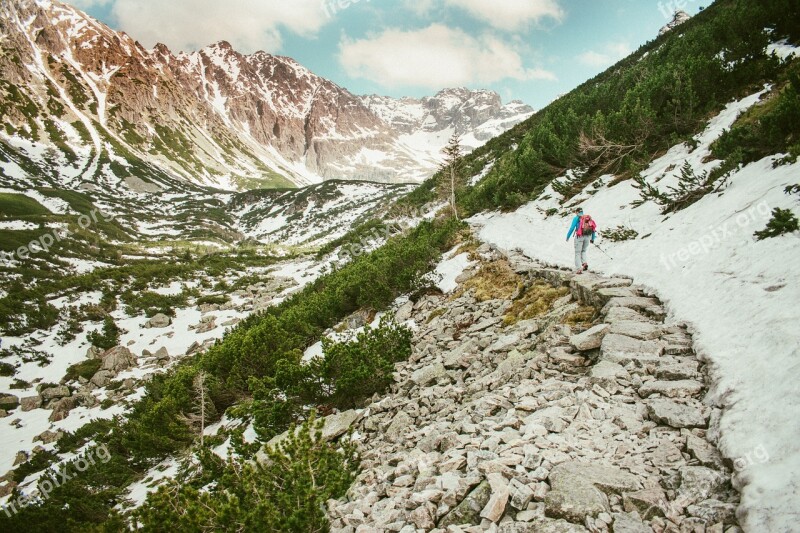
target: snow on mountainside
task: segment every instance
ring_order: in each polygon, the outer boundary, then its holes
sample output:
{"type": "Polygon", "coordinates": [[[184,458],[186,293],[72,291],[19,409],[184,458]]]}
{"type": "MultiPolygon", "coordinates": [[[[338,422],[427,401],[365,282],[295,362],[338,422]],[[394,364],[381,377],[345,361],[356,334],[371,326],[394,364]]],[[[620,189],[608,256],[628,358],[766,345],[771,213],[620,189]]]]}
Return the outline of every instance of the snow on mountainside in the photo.
{"type": "Polygon", "coordinates": [[[174,53],[161,44],[148,51],[130,36],[113,30],[68,5],[48,0],[11,0],[0,5],[0,33],[3,43],[0,65],[0,117],[6,125],[0,140],[9,151],[19,139],[41,144],[64,157],[69,165],[51,164],[50,170],[89,184],[101,178],[105,167],[123,179],[113,162],[134,167],[124,171],[144,181],[150,181],[139,166],[150,166],[177,179],[229,190],[273,186],[306,185],[328,179],[349,179],[388,182],[415,182],[431,176],[436,143],[420,157],[416,152],[420,144],[414,133],[458,130],[480,142],[528,117],[531,109],[516,102],[503,107],[497,94],[459,89],[418,103],[386,100],[384,104],[410,116],[421,113],[419,124],[409,130],[378,112],[364,99],[316,75],[290,58],[259,52],[245,56],[223,41],[191,53],[174,53]]]}
{"type": "MultiPolygon", "coordinates": [[[[579,205],[598,222],[601,237],[620,227],[638,232],[638,236],[618,242],[603,238],[589,252],[589,269],[609,275],[629,275],[667,303],[672,318],[688,321],[700,356],[711,364],[711,379],[716,385],[704,402],[716,408],[709,433],[735,468],[734,484],[742,493],[742,502],[736,514],[746,531],[795,531],[799,518],[796,494],[800,462],[797,413],[800,408],[800,395],[794,370],[799,368],[795,304],[800,300],[800,270],[794,267],[800,260],[800,236],[797,232],[757,242],[752,233],[765,227],[774,208],[797,208],[797,198],[783,193],[785,186],[796,184],[800,163],[778,165],[783,156],[779,153],[736,170],[721,193],[709,195],[682,211],[666,216],[651,201],[635,208],[630,205],[641,197],[630,181],[615,182],[612,175],[601,177],[563,207],[559,201],[563,198],[549,186],[538,199],[509,214],[496,213],[476,216],[470,221],[480,228],[480,238],[506,250],[518,249],[530,257],[555,265],[573,267],[573,243],[565,241],[572,208],[579,205]]],[[[731,104],[709,123],[705,131],[695,136],[696,148],[677,144],[643,173],[646,182],[664,189],[677,184],[682,164],[687,161],[698,175],[722,163],[710,157],[710,146],[745,110],[758,103],[765,90],[731,104]]]]}

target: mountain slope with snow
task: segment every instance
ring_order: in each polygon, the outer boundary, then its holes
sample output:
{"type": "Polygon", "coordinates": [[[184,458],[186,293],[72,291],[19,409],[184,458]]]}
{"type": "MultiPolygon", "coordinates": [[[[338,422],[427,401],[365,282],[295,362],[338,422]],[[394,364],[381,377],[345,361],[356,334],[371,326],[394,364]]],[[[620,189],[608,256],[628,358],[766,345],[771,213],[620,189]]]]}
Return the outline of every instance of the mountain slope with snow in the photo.
{"type": "MultiPolygon", "coordinates": [[[[695,335],[697,352],[711,365],[714,387],[705,401],[718,409],[713,430],[722,452],[737,467],[734,481],[743,496],[737,515],[747,531],[791,531],[800,518],[796,504],[800,489],[796,483],[800,470],[797,412],[800,408],[800,397],[794,372],[800,364],[795,306],[800,299],[800,271],[792,266],[800,262],[800,236],[799,232],[757,242],[753,233],[764,228],[774,207],[798,211],[798,198],[784,194],[784,187],[798,183],[800,163],[778,164],[781,153],[742,167],[731,175],[725,188],[672,215],[664,216],[656,204],[630,205],[641,197],[630,181],[614,183],[613,176],[603,176],[567,202],[550,186],[539,198],[512,213],[476,215],[471,222],[479,227],[481,239],[507,250],[518,249],[529,256],[558,266],[573,266],[573,243],[565,241],[573,207],[582,206],[599,224],[601,238],[589,253],[590,269],[604,273],[632,276],[666,302],[672,318],[688,322],[695,335]],[[640,237],[618,243],[601,237],[619,226],[637,231],[640,237]],[[548,210],[559,212],[548,217],[548,210]]],[[[664,156],[653,161],[643,175],[646,182],[663,188],[677,185],[680,168],[687,160],[698,174],[722,163],[710,157],[710,145],[747,109],[759,102],[762,92],[731,104],[694,139],[698,146],[676,145],[664,156]]]]}
{"type": "MultiPolygon", "coordinates": [[[[435,168],[441,141],[419,156],[413,132],[398,127],[398,123],[370,108],[363,99],[313,73],[290,58],[259,52],[245,56],[223,41],[191,53],[174,53],[161,44],[148,51],[127,34],[115,31],[66,4],[53,0],[10,0],[0,5],[0,36],[4,42],[0,62],[0,117],[6,125],[0,136],[5,151],[14,151],[21,140],[37,143],[57,157],[48,168],[88,186],[102,179],[103,170],[109,168],[123,179],[128,174],[148,182],[148,173],[138,167],[151,166],[175,179],[228,190],[312,184],[327,179],[349,179],[400,183],[417,182],[430,176],[435,168]]],[[[462,129],[480,142],[493,132],[503,131],[528,117],[531,110],[518,102],[503,107],[497,94],[478,91],[456,90],[459,116],[437,115],[436,125],[425,129],[425,133],[448,137],[451,128],[462,129]],[[470,117],[469,124],[459,120],[461,115],[470,117]]],[[[382,100],[402,114],[414,114],[419,105],[408,100],[382,100]]],[[[451,103],[439,95],[429,101],[451,103]]]]}

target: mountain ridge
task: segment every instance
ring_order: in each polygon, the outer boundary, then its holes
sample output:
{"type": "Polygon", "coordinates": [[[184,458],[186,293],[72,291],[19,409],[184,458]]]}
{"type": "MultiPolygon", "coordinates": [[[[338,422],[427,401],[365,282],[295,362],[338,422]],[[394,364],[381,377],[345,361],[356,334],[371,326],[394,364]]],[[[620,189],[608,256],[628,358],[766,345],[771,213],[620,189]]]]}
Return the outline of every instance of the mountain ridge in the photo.
{"type": "MultiPolygon", "coordinates": [[[[469,99],[486,97],[486,91],[462,91],[459,111],[450,121],[435,115],[437,130],[410,144],[365,104],[365,100],[331,81],[318,76],[291,58],[259,52],[244,56],[223,40],[193,52],[173,52],[160,42],[150,51],[125,33],[115,31],[70,6],[56,1],[13,0],[2,7],[4,20],[0,29],[7,43],[0,64],[4,87],[2,115],[7,124],[5,136],[23,135],[33,140],[44,139],[68,153],[83,145],[93,150],[93,162],[86,165],[86,182],[96,178],[98,158],[106,151],[127,160],[127,151],[182,179],[231,190],[267,186],[306,185],[333,178],[393,182],[419,182],[435,170],[439,149],[452,128],[467,132],[499,117],[501,122],[489,125],[493,133],[527,118],[533,110],[517,103],[503,107],[495,93],[492,113],[481,112],[482,121],[469,108],[469,99]],[[427,148],[420,157],[417,152],[421,145],[427,148]]],[[[472,145],[486,140],[492,133],[479,133],[472,145]]]]}

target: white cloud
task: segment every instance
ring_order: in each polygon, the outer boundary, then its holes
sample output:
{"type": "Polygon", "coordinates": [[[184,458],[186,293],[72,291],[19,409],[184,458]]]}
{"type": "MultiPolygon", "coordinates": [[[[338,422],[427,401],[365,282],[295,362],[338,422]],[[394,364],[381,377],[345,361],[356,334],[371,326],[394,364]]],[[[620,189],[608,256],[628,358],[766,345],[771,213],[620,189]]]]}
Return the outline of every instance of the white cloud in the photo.
{"type": "Polygon", "coordinates": [[[464,9],[473,16],[488,23],[495,28],[512,31],[521,29],[530,23],[537,23],[546,18],[550,18],[557,22],[562,21],[566,14],[559,4],[558,0],[504,0],[492,2],[485,0],[446,0],[447,4],[464,9]]]}
{"type": "MultiPolygon", "coordinates": [[[[282,44],[281,29],[285,28],[299,35],[312,36],[331,19],[324,12],[322,0],[195,0],[115,0],[112,10],[120,28],[150,48],[157,42],[162,42],[175,50],[193,50],[221,40],[229,40],[239,51],[252,52],[261,49],[272,52],[277,51],[282,44]]],[[[105,2],[109,0],[77,0],[76,5],[105,2]]]]}
{"type": "Polygon", "coordinates": [[[632,51],[630,47],[627,43],[611,43],[606,45],[599,50],[586,51],[578,56],[578,60],[585,65],[596,68],[607,67],[615,63],[625,57],[629,55],[632,51]]]}
{"type": "Polygon", "coordinates": [[[378,35],[360,40],[342,39],[339,49],[339,59],[348,76],[367,79],[388,87],[414,87],[434,89],[464,85],[493,83],[505,79],[529,79],[554,80],[556,75],[541,69],[526,69],[519,54],[506,44],[492,36],[474,37],[460,30],[436,24],[420,30],[406,31],[390,29],[378,35]]]}
{"type": "Polygon", "coordinates": [[[425,16],[429,14],[435,6],[436,0],[403,0],[403,4],[405,8],[419,16],[425,16]]]}

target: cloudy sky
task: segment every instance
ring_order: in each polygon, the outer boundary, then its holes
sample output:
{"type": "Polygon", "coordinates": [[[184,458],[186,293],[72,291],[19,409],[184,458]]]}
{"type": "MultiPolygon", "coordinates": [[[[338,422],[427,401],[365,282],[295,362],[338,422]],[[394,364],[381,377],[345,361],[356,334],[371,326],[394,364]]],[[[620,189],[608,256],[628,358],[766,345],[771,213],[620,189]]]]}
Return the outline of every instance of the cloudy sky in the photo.
{"type": "Polygon", "coordinates": [[[175,51],[192,51],[220,40],[230,41],[239,52],[263,51],[292,57],[315,72],[358,94],[381,94],[399,97],[429,95],[444,87],[460,86],[495,89],[506,101],[517,98],[539,108],[588,79],[655,37],[677,6],[693,14],[711,0],[420,0],[67,0],[72,4],[150,47],[161,41],[175,51]]]}

